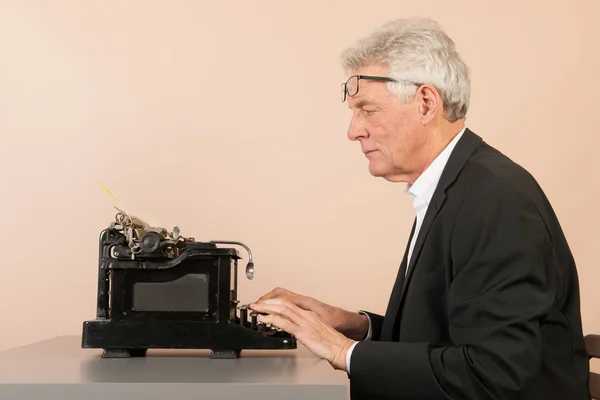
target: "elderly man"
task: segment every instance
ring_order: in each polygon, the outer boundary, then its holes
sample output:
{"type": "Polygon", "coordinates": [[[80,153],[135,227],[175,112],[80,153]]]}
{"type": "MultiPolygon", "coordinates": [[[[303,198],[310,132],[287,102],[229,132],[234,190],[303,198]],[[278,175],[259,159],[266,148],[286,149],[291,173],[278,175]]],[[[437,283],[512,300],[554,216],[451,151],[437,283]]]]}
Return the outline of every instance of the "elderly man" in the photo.
{"type": "Polygon", "coordinates": [[[454,43],[433,20],[414,18],[390,22],[345,52],[342,59],[350,77],[343,85],[343,98],[353,112],[347,136],[358,143],[369,163],[370,174],[394,182],[406,182],[406,193],[413,198],[416,217],[385,315],[362,311],[353,313],[283,289],[274,289],[249,307],[263,314],[259,319],[289,332],[316,355],[328,360],[333,367],[349,373],[352,399],[466,399],[589,400],[587,385],[589,362],[583,340],[577,272],[571,252],[551,205],[532,176],[465,126],[470,94],[469,70],[457,52],[454,43]]]}

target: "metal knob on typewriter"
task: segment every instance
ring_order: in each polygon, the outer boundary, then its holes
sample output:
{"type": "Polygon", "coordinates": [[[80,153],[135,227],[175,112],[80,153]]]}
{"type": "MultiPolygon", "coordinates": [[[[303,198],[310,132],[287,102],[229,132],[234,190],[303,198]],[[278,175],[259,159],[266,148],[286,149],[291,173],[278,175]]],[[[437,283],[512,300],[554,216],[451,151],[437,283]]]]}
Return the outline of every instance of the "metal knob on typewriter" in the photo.
{"type": "Polygon", "coordinates": [[[254,263],[251,261],[247,263],[246,270],[246,275],[249,280],[253,279],[254,275],[254,263]]]}
{"type": "Polygon", "coordinates": [[[143,252],[152,253],[158,249],[163,238],[158,232],[148,232],[141,237],[139,245],[143,252]]]}

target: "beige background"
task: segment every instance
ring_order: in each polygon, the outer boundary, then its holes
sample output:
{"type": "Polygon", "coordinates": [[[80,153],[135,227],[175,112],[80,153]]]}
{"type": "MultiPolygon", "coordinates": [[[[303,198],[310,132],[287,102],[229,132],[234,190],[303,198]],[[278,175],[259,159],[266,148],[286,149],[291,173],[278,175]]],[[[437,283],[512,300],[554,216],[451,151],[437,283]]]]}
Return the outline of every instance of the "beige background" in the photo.
{"type": "Polygon", "coordinates": [[[473,96],[467,126],[530,170],[544,187],[561,220],[579,266],[585,332],[600,331],[598,252],[599,139],[600,1],[584,1],[321,1],[50,1],[0,0],[0,134],[1,207],[0,350],[61,334],[80,334],[82,321],[95,318],[97,234],[113,220],[115,202],[96,185],[102,181],[137,212],[154,217],[166,227],[180,226],[182,233],[202,240],[225,239],[247,242],[255,254],[256,280],[240,279],[241,300],[248,303],[278,284],[352,310],[362,308],[383,312],[405,245],[414,213],[402,186],[370,177],[359,146],[345,138],[350,112],[340,101],[340,84],[344,79],[338,55],[348,45],[388,19],[419,14],[434,17],[446,27],[473,71],[473,96]]]}

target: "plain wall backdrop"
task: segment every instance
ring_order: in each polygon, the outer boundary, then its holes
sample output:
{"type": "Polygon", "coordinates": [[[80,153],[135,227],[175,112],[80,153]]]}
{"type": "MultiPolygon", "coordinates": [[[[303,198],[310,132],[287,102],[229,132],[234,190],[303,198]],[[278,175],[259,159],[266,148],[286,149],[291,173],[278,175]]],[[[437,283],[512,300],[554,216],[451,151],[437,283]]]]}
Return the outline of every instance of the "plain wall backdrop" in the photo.
{"type": "Polygon", "coordinates": [[[435,17],[451,35],[472,71],[472,97],[467,126],[533,173],[545,190],[562,223],[578,265],[581,279],[582,309],[585,332],[600,332],[598,243],[599,141],[600,1],[583,1],[366,1],[160,1],[0,0],[0,221],[1,265],[0,286],[0,350],[62,334],[80,334],[83,320],[95,318],[98,235],[114,219],[116,203],[97,185],[102,182],[138,214],[150,215],[170,230],[177,224],[183,235],[202,240],[224,239],[242,241],[254,251],[256,278],[249,282],[243,274],[246,252],[240,273],[240,298],[246,304],[278,285],[351,310],[368,309],[383,314],[415,214],[402,185],[370,176],[359,145],[345,138],[351,111],[340,100],[340,85],[345,79],[338,57],[345,48],[389,19],[417,15],[435,17]]]}

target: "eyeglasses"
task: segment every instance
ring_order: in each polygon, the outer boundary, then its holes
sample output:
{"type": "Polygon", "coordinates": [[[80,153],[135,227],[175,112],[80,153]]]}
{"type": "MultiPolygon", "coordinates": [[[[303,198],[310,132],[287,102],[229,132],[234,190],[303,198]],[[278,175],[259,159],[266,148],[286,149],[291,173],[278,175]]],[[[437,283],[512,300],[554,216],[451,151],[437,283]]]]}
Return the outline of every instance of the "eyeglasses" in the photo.
{"type": "Polygon", "coordinates": [[[342,103],[346,100],[347,96],[350,97],[354,96],[358,93],[359,89],[359,82],[361,79],[378,81],[387,82],[397,82],[395,79],[387,77],[376,76],[364,75],[355,75],[350,77],[346,82],[342,83],[342,103]]]}

